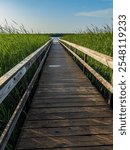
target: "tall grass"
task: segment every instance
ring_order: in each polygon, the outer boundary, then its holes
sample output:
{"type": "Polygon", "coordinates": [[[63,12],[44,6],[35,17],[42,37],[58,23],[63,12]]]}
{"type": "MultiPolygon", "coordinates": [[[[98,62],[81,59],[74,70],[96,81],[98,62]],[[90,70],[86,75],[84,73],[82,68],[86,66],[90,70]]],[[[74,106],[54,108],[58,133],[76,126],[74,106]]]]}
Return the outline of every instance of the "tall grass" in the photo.
{"type": "Polygon", "coordinates": [[[64,36],[63,39],[67,40],[74,43],[84,46],[97,51],[105,54],[111,56],[113,55],[113,41],[112,43],[113,33],[112,28],[106,25],[107,26],[105,26],[101,28],[95,27],[97,26],[92,26],[92,28],[87,28],[86,31],[80,31],[78,34],[78,32],[74,34],[69,34],[64,36]]]}
{"type": "MultiPolygon", "coordinates": [[[[63,39],[69,41],[73,43],[75,43],[99,52],[107,55],[112,56],[113,54],[113,34],[112,27],[110,27],[107,25],[101,28],[97,28],[96,26],[92,26],[92,28],[87,28],[86,31],[82,31],[78,33],[65,35],[64,34],[63,39]]],[[[112,77],[112,69],[109,68],[97,61],[90,57],[87,57],[87,63],[100,74],[109,82],[111,83],[112,77]]],[[[86,75],[89,77],[93,84],[95,84],[99,90],[103,93],[104,96],[108,98],[109,92],[96,80],[94,76],[89,73],[89,71],[86,71],[86,75]]],[[[82,59],[83,57],[83,53],[79,51],[77,53],[82,59]]],[[[75,49],[72,50],[75,51],[75,49]]],[[[79,66],[82,67],[82,65],[79,66]]]]}
{"type": "Polygon", "coordinates": [[[22,60],[27,56],[38,48],[46,42],[47,42],[49,38],[48,35],[32,34],[0,34],[0,76],[4,74],[5,73],[22,60]]]}

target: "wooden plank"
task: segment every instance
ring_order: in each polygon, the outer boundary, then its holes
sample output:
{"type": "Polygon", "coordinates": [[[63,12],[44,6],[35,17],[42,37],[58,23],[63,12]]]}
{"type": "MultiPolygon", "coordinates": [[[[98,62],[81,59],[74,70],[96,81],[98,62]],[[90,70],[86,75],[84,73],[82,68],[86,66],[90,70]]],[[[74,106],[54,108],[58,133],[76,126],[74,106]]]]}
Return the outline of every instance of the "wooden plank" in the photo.
{"type": "MultiPolygon", "coordinates": [[[[82,84],[86,82],[88,81],[86,79],[82,80],[81,81],[81,77],[80,79],[75,79],[75,80],[71,78],[69,78],[69,77],[65,79],[64,77],[64,79],[59,77],[60,78],[55,78],[53,77],[49,80],[46,76],[45,79],[49,82],[47,83],[52,83],[56,82],[57,83],[61,83],[61,80],[63,84],[66,83],[70,83],[70,84],[74,83],[78,84],[76,83],[82,84]]],[[[60,76],[62,76],[61,74],[60,76]]],[[[57,74],[56,73],[56,75],[57,75],[57,74]]],[[[58,73],[58,75],[59,75],[59,74],[58,73]]]]}
{"type": "Polygon", "coordinates": [[[46,128],[30,129],[24,129],[21,136],[23,137],[21,138],[40,138],[48,136],[54,137],[55,136],[59,137],[62,136],[67,136],[82,135],[91,135],[90,131],[88,127],[68,127],[60,128],[62,127],[56,128],[52,127],[54,128],[46,128]]]}
{"type": "Polygon", "coordinates": [[[89,94],[87,95],[92,94],[98,94],[98,91],[94,90],[89,90],[89,89],[85,91],[77,91],[79,90],[75,91],[71,91],[62,89],[61,93],[60,91],[53,91],[55,92],[51,91],[45,91],[39,90],[35,93],[37,94],[41,95],[40,94],[44,96],[44,95],[48,95],[52,96],[57,95],[71,95],[71,94],[75,95],[82,94],[84,95],[89,94]]]}
{"type": "Polygon", "coordinates": [[[21,137],[24,138],[39,138],[49,136],[73,136],[80,135],[81,136],[85,135],[90,136],[88,135],[105,134],[112,134],[112,126],[78,126],[74,127],[61,127],[53,128],[55,127],[51,128],[39,128],[23,129],[21,137]]]}
{"type": "Polygon", "coordinates": [[[60,41],[67,44],[68,45],[73,47],[74,48],[75,48],[80,51],[89,56],[103,64],[112,69],[113,69],[113,64],[112,57],[109,56],[98,52],[85,47],[72,43],[65,40],[60,39],[60,41]]]}
{"type": "Polygon", "coordinates": [[[69,107],[59,108],[61,107],[57,108],[43,108],[45,109],[39,108],[34,109],[36,108],[30,108],[30,112],[31,110],[34,114],[39,113],[54,113],[58,112],[56,113],[69,112],[82,112],[86,113],[91,112],[96,112],[94,113],[98,112],[102,112],[101,113],[105,111],[107,112],[111,112],[111,109],[106,105],[107,106],[97,107],[69,107]]]}
{"type": "Polygon", "coordinates": [[[85,126],[90,125],[88,126],[93,125],[101,125],[99,126],[103,125],[101,126],[106,125],[112,125],[112,120],[107,118],[90,118],[88,119],[72,119],[56,120],[44,120],[30,121],[26,121],[26,124],[24,124],[23,128],[35,128],[50,127],[63,127],[72,126],[70,127],[75,126],[83,126],[87,125],[85,126]]]}
{"type": "Polygon", "coordinates": [[[98,106],[98,107],[102,106],[106,106],[106,104],[107,103],[103,102],[98,101],[100,102],[86,101],[88,102],[78,100],[77,102],[73,101],[74,102],[70,102],[68,101],[69,102],[63,101],[65,102],[59,102],[61,101],[54,103],[49,103],[51,102],[44,103],[43,101],[40,103],[33,103],[31,104],[31,108],[54,108],[61,107],[59,108],[70,107],[83,107],[87,106],[85,107],[89,106],[93,107],[98,106]]]}
{"type": "Polygon", "coordinates": [[[42,92],[51,94],[52,93],[58,93],[58,92],[62,94],[63,93],[72,93],[73,91],[74,95],[76,93],[84,94],[89,93],[91,94],[92,93],[97,93],[99,92],[95,89],[91,87],[85,88],[77,88],[71,87],[73,88],[69,87],[71,88],[39,88],[37,91],[37,93],[42,93],[42,92]]]}
{"type": "Polygon", "coordinates": [[[85,97],[89,96],[88,97],[90,96],[91,98],[90,94],[91,95],[95,96],[94,95],[96,96],[100,94],[96,91],[92,91],[91,93],[87,92],[85,93],[81,92],[83,93],[77,92],[79,93],[75,92],[56,92],[48,93],[50,92],[45,92],[39,91],[41,92],[36,92],[36,96],[39,97],[45,97],[50,98],[51,96],[51,98],[55,97],[53,98],[57,97],[58,97],[58,98],[62,96],[63,97],[68,97],[66,96],[70,97],[74,97],[75,95],[75,97],[80,95],[85,97]]]}
{"type": "MultiPolygon", "coordinates": [[[[48,84],[50,83],[46,84],[42,84],[37,88],[62,88],[73,87],[78,88],[82,87],[86,87],[86,83],[83,82],[82,85],[78,85],[77,83],[63,83],[65,84],[61,83],[54,83],[50,84],[52,83],[48,84]]],[[[81,82],[80,81],[80,83],[81,83],[81,82]]],[[[91,83],[90,84],[91,86],[91,83]]],[[[88,84],[88,86],[89,86],[89,85],[88,84]]]]}
{"type": "Polygon", "coordinates": [[[107,145],[112,145],[112,135],[93,135],[91,136],[67,136],[55,137],[57,136],[53,137],[49,136],[40,138],[29,138],[29,140],[26,139],[28,138],[25,138],[21,139],[20,143],[19,144],[19,150],[21,146],[21,149],[33,149],[44,148],[42,149],[47,148],[62,148],[69,147],[90,146],[97,146],[102,145],[100,146],[107,145]]]}
{"type": "MultiPolygon", "coordinates": [[[[87,146],[83,147],[75,147],[61,148],[52,148],[54,149],[50,148],[45,148],[45,150],[113,150],[113,148],[110,144],[109,146],[89,146],[85,147],[87,146]]],[[[42,150],[44,149],[39,149],[39,148],[36,150],[42,150]]],[[[27,149],[30,150],[35,150],[33,149],[27,149]]],[[[20,149],[22,150],[21,147],[20,149]]]]}
{"type": "Polygon", "coordinates": [[[94,98],[90,98],[92,97],[88,98],[81,97],[77,98],[74,97],[70,98],[72,97],[67,98],[63,98],[55,97],[57,98],[45,97],[37,97],[36,99],[36,96],[34,101],[33,99],[32,105],[39,104],[44,104],[42,105],[46,104],[44,105],[49,104],[47,105],[52,104],[52,105],[57,104],[58,106],[58,104],[60,105],[62,103],[66,103],[67,106],[67,102],[69,106],[69,103],[72,103],[73,106],[73,103],[78,103],[79,101],[82,105],[83,102],[85,105],[85,103],[89,104],[86,106],[88,106],[94,103],[96,105],[106,104],[106,101],[102,100],[100,97],[94,98]]]}
{"type": "Polygon", "coordinates": [[[66,112],[62,113],[40,113],[34,114],[33,112],[29,112],[27,116],[27,120],[30,121],[46,120],[57,120],[72,119],[84,119],[88,118],[86,119],[90,118],[88,119],[93,118],[103,118],[110,119],[111,121],[112,113],[110,112],[105,112],[101,113],[100,111],[98,112],[86,112],[88,113],[80,112],[68,112],[64,113],[66,112]]]}
{"type": "Polygon", "coordinates": [[[58,99],[56,100],[65,99],[71,99],[72,97],[72,101],[74,98],[80,98],[78,99],[82,98],[80,99],[85,98],[89,100],[92,99],[90,100],[94,100],[94,99],[98,101],[103,100],[104,100],[102,96],[101,98],[101,94],[100,96],[99,93],[90,95],[91,94],[87,95],[89,94],[80,94],[80,93],[77,95],[72,93],[69,95],[65,94],[67,95],[61,95],[63,94],[59,95],[53,95],[55,94],[51,95],[35,94],[35,95],[34,99],[37,100],[46,100],[44,99],[48,100],[55,99],[53,100],[58,99]]]}
{"type": "Polygon", "coordinates": [[[42,92],[46,93],[45,92],[51,93],[54,92],[52,93],[59,92],[67,92],[67,93],[71,92],[76,93],[74,92],[78,93],[83,94],[81,93],[86,94],[86,92],[89,93],[94,92],[92,93],[97,93],[97,90],[91,86],[89,87],[82,87],[84,86],[80,87],[76,88],[78,87],[64,87],[66,88],[62,87],[56,87],[58,88],[54,87],[49,87],[51,88],[45,87],[41,87],[43,88],[39,87],[37,90],[37,92],[42,92]]]}

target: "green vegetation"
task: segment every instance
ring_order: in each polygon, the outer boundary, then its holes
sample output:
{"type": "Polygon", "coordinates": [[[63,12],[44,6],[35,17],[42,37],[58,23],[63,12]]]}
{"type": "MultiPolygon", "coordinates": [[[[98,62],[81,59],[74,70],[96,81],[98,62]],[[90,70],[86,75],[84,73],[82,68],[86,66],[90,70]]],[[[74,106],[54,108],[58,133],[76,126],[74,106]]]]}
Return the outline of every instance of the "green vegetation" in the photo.
{"type": "Polygon", "coordinates": [[[94,27],[91,29],[88,28],[86,31],[82,31],[81,33],[65,35],[63,38],[64,39],[69,41],[86,47],[97,51],[105,54],[111,56],[113,55],[113,45],[112,41],[113,37],[113,33],[111,27],[107,26],[104,26],[106,27],[100,29],[96,27],[94,27]]]}
{"type": "MultiPolygon", "coordinates": [[[[100,29],[94,26],[92,27],[94,28],[90,29],[89,28],[85,31],[83,31],[79,33],[73,34],[64,35],[63,38],[63,39],[83,46],[99,52],[111,56],[113,55],[113,32],[111,27],[107,26],[100,28],[100,29]]],[[[99,62],[90,57],[87,57],[87,63],[95,70],[101,75],[109,82],[111,82],[112,78],[112,69],[109,68],[104,65],[103,65],[99,62]]],[[[94,76],[93,76],[87,71],[86,70],[86,75],[89,77],[93,84],[95,84],[98,88],[103,94],[104,95],[108,98],[109,92],[96,80],[94,76]]],[[[82,58],[84,57],[83,53],[79,51],[75,51],[75,49],[72,50],[74,51],[82,58]]],[[[82,65],[79,66],[82,68],[82,65]]],[[[80,63],[78,62],[77,62],[78,64],[80,63]]]]}
{"type": "Polygon", "coordinates": [[[0,76],[7,72],[9,70],[14,66],[17,64],[27,56],[41,46],[50,39],[48,35],[36,34],[0,34],[0,76]]]}

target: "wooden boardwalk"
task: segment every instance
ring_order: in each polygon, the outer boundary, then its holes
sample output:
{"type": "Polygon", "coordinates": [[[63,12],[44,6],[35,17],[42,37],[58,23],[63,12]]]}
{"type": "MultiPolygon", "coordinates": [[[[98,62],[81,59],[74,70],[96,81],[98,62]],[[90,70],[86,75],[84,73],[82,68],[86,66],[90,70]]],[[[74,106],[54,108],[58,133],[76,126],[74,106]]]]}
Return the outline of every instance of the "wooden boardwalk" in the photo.
{"type": "Polygon", "coordinates": [[[58,42],[54,42],[52,46],[48,57],[44,67],[42,73],[39,84],[31,104],[30,109],[23,127],[16,148],[18,150],[43,150],[41,149],[50,150],[112,150],[112,145],[113,141],[112,132],[112,111],[107,104],[100,94],[87,78],[76,64],[58,42]]]}

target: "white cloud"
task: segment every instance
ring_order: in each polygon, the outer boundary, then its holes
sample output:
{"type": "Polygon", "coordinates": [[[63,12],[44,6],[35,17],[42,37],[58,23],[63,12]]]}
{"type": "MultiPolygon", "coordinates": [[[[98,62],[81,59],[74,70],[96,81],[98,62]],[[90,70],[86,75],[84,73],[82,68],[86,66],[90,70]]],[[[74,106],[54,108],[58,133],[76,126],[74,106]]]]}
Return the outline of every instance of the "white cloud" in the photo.
{"type": "Polygon", "coordinates": [[[110,8],[106,9],[100,10],[88,12],[80,12],[75,14],[75,16],[79,16],[92,17],[100,17],[107,18],[105,17],[109,18],[108,17],[112,18],[113,10],[112,8],[110,8]]]}

